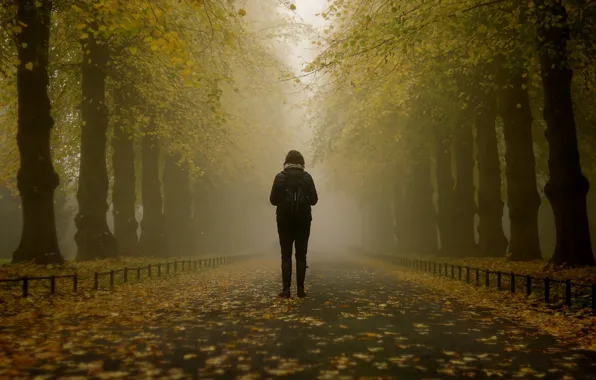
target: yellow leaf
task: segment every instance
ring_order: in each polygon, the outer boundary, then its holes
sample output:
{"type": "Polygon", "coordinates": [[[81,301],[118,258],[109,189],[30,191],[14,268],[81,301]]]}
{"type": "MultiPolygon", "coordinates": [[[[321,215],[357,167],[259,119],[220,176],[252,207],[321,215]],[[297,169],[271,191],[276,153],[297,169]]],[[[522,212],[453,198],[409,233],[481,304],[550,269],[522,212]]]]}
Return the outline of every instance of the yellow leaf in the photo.
{"type": "Polygon", "coordinates": [[[87,39],[89,37],[88,33],[82,33],[80,37],[80,39],[87,39]]]}
{"type": "Polygon", "coordinates": [[[290,5],[290,10],[296,10],[296,6],[293,4],[290,5]]]}
{"type": "Polygon", "coordinates": [[[86,24],[82,23],[80,23],[76,25],[76,29],[81,30],[85,28],[86,26],[86,24]]]}
{"type": "Polygon", "coordinates": [[[27,69],[31,71],[33,70],[33,64],[34,63],[30,62],[26,64],[25,67],[27,69]]]}
{"type": "Polygon", "coordinates": [[[244,9],[240,9],[238,12],[239,15],[243,17],[244,16],[246,15],[246,11],[244,9]]]}
{"type": "Polygon", "coordinates": [[[15,33],[17,33],[17,34],[22,32],[22,28],[21,27],[17,25],[18,26],[15,26],[12,28],[15,33]]]}

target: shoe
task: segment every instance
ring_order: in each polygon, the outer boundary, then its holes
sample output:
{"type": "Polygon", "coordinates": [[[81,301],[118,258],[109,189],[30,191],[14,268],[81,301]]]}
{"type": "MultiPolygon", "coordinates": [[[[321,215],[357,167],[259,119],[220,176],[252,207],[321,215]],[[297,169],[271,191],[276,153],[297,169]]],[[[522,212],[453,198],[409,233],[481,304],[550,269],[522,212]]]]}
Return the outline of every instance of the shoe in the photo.
{"type": "Polygon", "coordinates": [[[301,298],[306,297],[306,294],[304,290],[304,286],[306,267],[307,269],[307,267],[305,259],[304,261],[297,261],[296,265],[297,269],[297,296],[301,298]]]}
{"type": "Polygon", "coordinates": [[[291,285],[292,266],[292,262],[290,258],[290,260],[282,260],[282,284],[283,288],[279,295],[281,297],[285,298],[289,298],[291,295],[290,289],[291,285]]]}

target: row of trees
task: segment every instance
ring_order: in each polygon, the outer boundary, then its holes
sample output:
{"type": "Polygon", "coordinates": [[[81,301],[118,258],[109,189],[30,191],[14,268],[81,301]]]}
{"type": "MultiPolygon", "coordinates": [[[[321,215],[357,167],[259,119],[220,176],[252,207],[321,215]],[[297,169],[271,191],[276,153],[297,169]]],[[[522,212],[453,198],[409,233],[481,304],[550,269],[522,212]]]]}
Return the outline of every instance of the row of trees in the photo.
{"type": "MultiPolygon", "coordinates": [[[[1,183],[6,187],[14,186],[20,195],[23,220],[20,243],[13,256],[13,262],[60,263],[64,261],[56,236],[55,193],[57,189],[67,196],[76,191],[76,228],[77,260],[86,260],[140,254],[155,256],[192,254],[197,250],[197,241],[209,249],[207,239],[197,239],[194,228],[201,234],[208,230],[221,235],[222,230],[207,227],[218,211],[208,204],[217,198],[217,192],[230,187],[261,188],[270,184],[248,170],[257,164],[274,169],[277,158],[283,156],[276,148],[264,149],[272,140],[286,137],[277,127],[284,117],[281,110],[283,85],[273,85],[286,70],[269,42],[280,29],[269,28],[266,36],[256,30],[264,26],[246,19],[251,15],[227,1],[117,0],[93,0],[78,2],[52,0],[6,0],[0,15],[8,26],[1,31],[1,98],[5,119],[0,128],[3,166],[0,170],[1,183]],[[137,236],[136,210],[142,206],[141,235],[137,236]],[[110,206],[114,217],[112,233],[105,218],[110,206]]],[[[285,20],[275,13],[276,0],[251,10],[270,14],[259,22],[283,27],[285,20]]]]}
{"type": "Polygon", "coordinates": [[[581,0],[413,1],[364,0],[357,5],[339,0],[333,3],[322,16],[330,20],[323,44],[326,48],[306,71],[311,75],[325,74],[325,85],[317,94],[313,122],[317,127],[318,155],[332,166],[350,164],[362,185],[362,197],[392,205],[392,212],[367,200],[365,206],[376,220],[391,221],[400,251],[427,254],[505,256],[520,261],[542,258],[539,241],[538,212],[543,193],[552,207],[557,240],[551,262],[556,265],[594,265],[586,200],[589,186],[580,164],[580,149],[584,171],[594,174],[593,153],[589,148],[595,121],[596,3],[581,0]],[[509,207],[510,241],[505,236],[502,223],[504,203],[509,207]]]}

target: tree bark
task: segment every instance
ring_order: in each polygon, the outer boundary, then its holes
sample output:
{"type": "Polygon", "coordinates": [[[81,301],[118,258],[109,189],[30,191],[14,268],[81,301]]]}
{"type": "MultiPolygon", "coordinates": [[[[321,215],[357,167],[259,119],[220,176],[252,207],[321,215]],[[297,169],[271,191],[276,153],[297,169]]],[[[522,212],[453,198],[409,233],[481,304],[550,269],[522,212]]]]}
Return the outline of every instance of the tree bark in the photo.
{"type": "Polygon", "coordinates": [[[89,37],[82,41],[83,56],[82,69],[82,108],[81,147],[79,181],[77,195],[79,210],[75,220],[77,231],[74,237],[78,247],[77,260],[86,260],[112,258],[118,257],[118,249],[116,241],[109,228],[106,219],[108,207],[107,199],[109,184],[107,172],[106,147],[107,143],[108,115],[105,99],[105,86],[109,56],[109,50],[106,42],[89,33],[89,37]]]}
{"type": "Polygon", "coordinates": [[[394,187],[393,217],[393,231],[396,243],[396,251],[400,254],[406,253],[403,245],[404,241],[404,231],[405,227],[408,222],[404,211],[406,207],[404,189],[404,178],[401,174],[395,182],[394,187]]]}
{"type": "Polygon", "coordinates": [[[194,254],[190,227],[192,224],[192,194],[190,190],[190,182],[189,175],[186,170],[178,164],[178,157],[173,155],[168,155],[166,158],[164,172],[164,217],[166,229],[166,240],[169,255],[173,257],[181,257],[194,254]]]}
{"type": "Polygon", "coordinates": [[[142,179],[141,186],[143,214],[141,225],[140,247],[144,255],[148,257],[167,257],[165,239],[162,195],[161,190],[162,185],[159,174],[159,145],[157,140],[153,133],[153,129],[151,126],[143,138],[142,145],[142,179]]]}
{"type": "Polygon", "coordinates": [[[205,253],[206,249],[206,244],[207,222],[206,217],[208,213],[207,210],[208,203],[207,196],[206,182],[203,178],[194,183],[193,200],[193,213],[192,217],[193,223],[193,231],[195,235],[194,242],[197,253],[205,253]]]}
{"type": "Polygon", "coordinates": [[[509,209],[510,231],[510,240],[508,250],[508,258],[513,261],[525,261],[541,259],[541,254],[538,231],[538,212],[540,205],[540,199],[537,189],[535,159],[533,148],[532,125],[532,118],[528,93],[526,76],[519,72],[510,71],[502,68],[499,75],[499,94],[498,111],[504,121],[504,135],[506,147],[507,204],[509,209]]]}
{"type": "Polygon", "coordinates": [[[133,91],[130,86],[115,88],[114,97],[118,121],[114,128],[114,137],[112,138],[113,156],[112,162],[114,175],[112,195],[114,223],[114,234],[121,255],[132,256],[138,255],[138,243],[137,232],[138,224],[136,218],[136,194],[135,187],[136,183],[133,139],[129,129],[133,121],[126,117],[127,110],[129,113],[133,103],[133,91]],[[128,126],[124,125],[128,119],[128,126]]]}
{"type": "MultiPolygon", "coordinates": [[[[436,254],[438,250],[437,217],[433,200],[433,188],[431,180],[431,164],[429,155],[423,141],[406,141],[412,163],[404,180],[404,219],[408,222],[404,225],[403,236],[401,247],[409,254],[436,254]]],[[[409,131],[413,131],[421,126],[426,129],[423,112],[424,104],[418,100],[418,104],[414,104],[414,109],[408,120],[407,126],[409,131]]]]}
{"type": "Polygon", "coordinates": [[[589,188],[589,183],[581,169],[571,91],[572,70],[569,66],[567,48],[569,37],[569,28],[567,24],[567,13],[564,5],[559,1],[549,1],[539,0],[537,4],[538,33],[541,40],[540,53],[541,73],[545,99],[544,116],[547,125],[546,136],[549,143],[549,167],[550,177],[545,187],[545,192],[552,206],[556,229],[556,240],[555,251],[550,261],[552,265],[591,266],[596,264],[591,245],[588,220],[586,198],[589,188]],[[557,19],[556,23],[547,21],[557,19]]]}
{"type": "Polygon", "coordinates": [[[54,208],[54,194],[59,182],[59,178],[53,167],[50,146],[50,134],[54,123],[51,113],[51,106],[47,90],[49,82],[48,63],[52,0],[20,0],[17,5],[16,24],[22,29],[16,36],[17,49],[20,62],[17,68],[18,112],[18,122],[17,143],[20,155],[20,166],[17,176],[17,185],[22,201],[23,226],[20,243],[13,255],[13,262],[33,261],[38,264],[62,264],[64,260],[58,245],[54,208]]]}
{"type": "Polygon", "coordinates": [[[444,114],[440,113],[436,113],[432,118],[436,160],[436,170],[438,202],[437,203],[437,221],[440,239],[440,254],[448,256],[457,254],[457,249],[455,245],[455,239],[456,233],[453,222],[454,218],[455,195],[454,188],[454,182],[452,168],[452,161],[451,148],[452,140],[449,132],[445,130],[444,123],[446,119],[444,114]]]}
{"type": "Polygon", "coordinates": [[[403,243],[402,247],[404,251],[410,254],[428,254],[433,255],[437,253],[438,249],[436,218],[436,214],[432,198],[433,196],[433,190],[430,176],[431,172],[430,158],[424,154],[420,154],[414,158],[412,170],[406,183],[405,193],[406,205],[404,213],[407,217],[409,222],[405,227],[403,234],[403,243]]]}
{"type": "Polygon", "coordinates": [[[453,218],[454,242],[454,247],[458,255],[463,256],[475,255],[477,251],[477,247],[475,239],[475,224],[474,219],[477,209],[475,201],[474,174],[473,135],[473,128],[475,107],[470,104],[465,110],[460,111],[454,135],[455,139],[454,147],[456,167],[456,180],[454,194],[453,218]]]}
{"type": "Polygon", "coordinates": [[[479,173],[478,202],[478,210],[479,220],[478,231],[479,235],[478,252],[481,256],[501,257],[505,256],[508,242],[504,234],[502,222],[504,205],[501,192],[501,174],[496,131],[497,103],[497,94],[493,89],[480,95],[475,117],[476,133],[476,143],[478,150],[477,160],[479,173]]]}

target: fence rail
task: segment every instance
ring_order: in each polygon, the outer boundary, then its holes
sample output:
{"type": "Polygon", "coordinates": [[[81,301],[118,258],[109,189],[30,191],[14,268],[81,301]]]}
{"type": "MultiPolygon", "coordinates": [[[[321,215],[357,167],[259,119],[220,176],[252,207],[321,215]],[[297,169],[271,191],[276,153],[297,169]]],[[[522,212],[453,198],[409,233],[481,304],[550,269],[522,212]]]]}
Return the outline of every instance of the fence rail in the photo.
{"type": "MultiPolygon", "coordinates": [[[[127,267],[101,272],[93,272],[93,289],[97,290],[101,289],[100,282],[101,277],[109,276],[109,288],[112,289],[115,284],[115,279],[118,274],[122,273],[122,282],[125,283],[130,280],[129,274],[133,273],[137,281],[143,278],[162,277],[163,274],[178,273],[180,267],[180,272],[215,267],[221,265],[234,263],[240,260],[254,257],[257,255],[239,255],[191,260],[180,260],[135,267],[127,267]]],[[[32,281],[40,281],[49,280],[50,288],[50,294],[56,293],[56,279],[72,279],[72,291],[77,292],[79,285],[79,277],[77,273],[72,274],[40,276],[26,276],[4,279],[0,279],[0,284],[5,283],[21,283],[22,293],[22,297],[27,297],[30,293],[29,286],[32,281]]]]}
{"type": "Polygon", "coordinates": [[[469,284],[473,282],[477,286],[483,285],[487,288],[494,287],[499,290],[509,289],[511,293],[518,293],[523,290],[526,296],[539,296],[547,304],[559,301],[570,307],[574,300],[581,304],[589,305],[596,312],[596,283],[588,284],[577,283],[570,280],[561,280],[549,278],[545,278],[500,271],[492,271],[488,269],[475,268],[467,266],[436,262],[431,260],[416,260],[407,258],[384,255],[373,255],[374,257],[391,262],[398,265],[419,271],[462,281],[469,284]]]}

